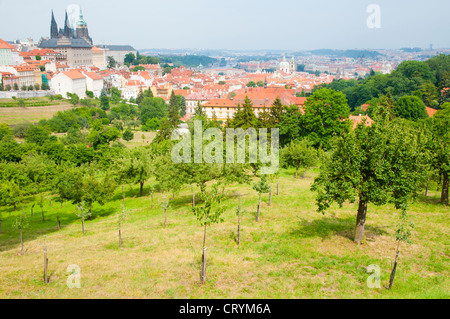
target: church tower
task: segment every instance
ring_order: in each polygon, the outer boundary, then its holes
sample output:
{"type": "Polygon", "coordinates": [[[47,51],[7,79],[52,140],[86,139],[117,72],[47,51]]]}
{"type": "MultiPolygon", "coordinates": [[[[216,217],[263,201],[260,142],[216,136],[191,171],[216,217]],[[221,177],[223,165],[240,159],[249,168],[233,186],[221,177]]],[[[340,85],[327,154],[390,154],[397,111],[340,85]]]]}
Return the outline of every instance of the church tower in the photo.
{"type": "Polygon", "coordinates": [[[73,38],[73,31],[70,25],[70,23],[68,19],[67,10],[65,13],[65,21],[64,32],[64,36],[70,39],[71,38],[73,38]]]}
{"type": "Polygon", "coordinates": [[[78,38],[82,38],[88,42],[91,46],[93,43],[92,39],[89,35],[88,29],[86,21],[85,22],[81,9],[79,19],[76,26],[76,37],[78,38]]]}
{"type": "Polygon", "coordinates": [[[52,16],[51,25],[50,36],[52,39],[57,38],[58,38],[58,29],[57,24],[55,19],[53,9],[52,12],[52,16]]]}

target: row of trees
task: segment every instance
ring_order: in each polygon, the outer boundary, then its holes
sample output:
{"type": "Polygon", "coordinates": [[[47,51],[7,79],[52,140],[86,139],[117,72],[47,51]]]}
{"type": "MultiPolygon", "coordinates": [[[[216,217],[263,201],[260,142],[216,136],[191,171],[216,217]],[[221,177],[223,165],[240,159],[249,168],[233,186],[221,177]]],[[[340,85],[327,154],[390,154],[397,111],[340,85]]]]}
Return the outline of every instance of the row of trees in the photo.
{"type": "Polygon", "coordinates": [[[9,84],[5,85],[2,83],[0,83],[0,91],[19,91],[19,87],[21,91],[46,90],[50,90],[50,86],[46,83],[41,83],[43,84],[36,83],[33,85],[27,85],[29,86],[24,85],[20,86],[16,83],[12,85],[9,84]]]}

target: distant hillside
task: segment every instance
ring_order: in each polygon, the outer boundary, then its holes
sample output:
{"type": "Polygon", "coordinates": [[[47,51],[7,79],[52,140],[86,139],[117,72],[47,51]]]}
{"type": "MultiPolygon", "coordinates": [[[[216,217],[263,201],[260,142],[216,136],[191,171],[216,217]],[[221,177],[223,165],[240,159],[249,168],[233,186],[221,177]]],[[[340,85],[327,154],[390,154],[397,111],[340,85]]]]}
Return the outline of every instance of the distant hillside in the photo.
{"type": "Polygon", "coordinates": [[[329,56],[348,57],[357,59],[358,58],[373,58],[378,56],[382,56],[384,55],[380,53],[375,51],[363,50],[341,50],[321,49],[317,49],[319,50],[314,50],[310,51],[313,55],[329,56]]]}
{"type": "Polygon", "coordinates": [[[173,66],[178,66],[182,65],[186,67],[198,67],[200,64],[204,66],[208,66],[218,62],[220,61],[216,59],[208,56],[190,55],[181,56],[175,55],[168,56],[163,55],[159,56],[160,62],[160,63],[164,64],[165,63],[172,63],[175,65],[173,66]]]}

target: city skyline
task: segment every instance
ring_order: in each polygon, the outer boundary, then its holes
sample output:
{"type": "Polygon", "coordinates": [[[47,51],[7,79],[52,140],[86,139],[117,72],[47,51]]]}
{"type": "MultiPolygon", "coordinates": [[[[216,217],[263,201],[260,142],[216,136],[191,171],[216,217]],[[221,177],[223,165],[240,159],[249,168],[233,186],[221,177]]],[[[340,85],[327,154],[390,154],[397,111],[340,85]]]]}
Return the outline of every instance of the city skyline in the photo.
{"type": "MultiPolygon", "coordinates": [[[[304,51],[316,49],[394,49],[405,47],[414,47],[427,48],[432,44],[434,48],[450,48],[450,40],[444,34],[450,27],[450,21],[445,19],[445,14],[450,8],[450,2],[437,0],[428,3],[421,1],[370,1],[342,0],[336,3],[328,0],[311,3],[303,1],[284,0],[279,2],[249,0],[242,2],[234,0],[227,1],[225,5],[216,1],[195,0],[188,3],[176,0],[168,4],[130,0],[125,8],[120,1],[99,1],[91,2],[80,0],[75,3],[80,5],[95,44],[130,44],[139,50],[155,48],[163,49],[269,50],[304,51]],[[371,13],[366,10],[370,4],[377,4],[381,10],[380,18],[381,28],[368,28],[367,20],[371,13]]],[[[9,40],[32,38],[37,42],[41,37],[50,37],[49,21],[53,9],[58,24],[62,26],[65,10],[72,2],[45,0],[38,3],[30,2],[13,3],[0,0],[0,9],[4,14],[4,18],[0,22],[0,29],[9,31],[1,34],[1,38],[9,40]],[[22,16],[21,20],[26,22],[9,28],[17,19],[18,11],[22,16]]]]}

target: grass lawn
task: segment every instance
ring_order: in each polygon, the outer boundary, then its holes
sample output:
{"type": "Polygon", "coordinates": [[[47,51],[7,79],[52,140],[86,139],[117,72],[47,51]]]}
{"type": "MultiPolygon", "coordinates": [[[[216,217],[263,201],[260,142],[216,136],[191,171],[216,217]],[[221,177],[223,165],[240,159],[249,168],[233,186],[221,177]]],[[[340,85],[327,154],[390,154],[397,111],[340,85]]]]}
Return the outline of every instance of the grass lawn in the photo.
{"type": "MultiPolygon", "coordinates": [[[[199,284],[203,233],[191,211],[192,189],[187,187],[171,201],[168,217],[168,226],[163,228],[164,212],[158,205],[164,194],[155,194],[155,208],[151,209],[150,196],[138,197],[139,185],[126,186],[126,207],[129,212],[122,229],[123,247],[119,249],[118,240],[117,212],[121,210],[121,188],[117,189],[116,197],[104,206],[94,206],[94,219],[86,222],[86,236],[82,235],[81,220],[76,217],[74,205],[66,203],[62,209],[59,204],[46,202],[44,207],[45,223],[37,204],[34,209],[34,216],[29,218],[30,228],[24,231],[25,256],[20,256],[19,234],[11,229],[15,216],[20,213],[4,207],[0,211],[3,218],[0,237],[0,298],[449,298],[449,208],[438,204],[438,192],[431,192],[428,197],[421,197],[409,210],[410,218],[417,225],[412,237],[413,245],[402,244],[395,281],[392,290],[386,289],[396,246],[394,235],[398,214],[391,205],[379,207],[369,204],[367,220],[365,244],[358,246],[352,241],[358,204],[345,204],[343,208],[333,207],[324,215],[315,212],[314,194],[308,189],[317,171],[309,171],[305,179],[294,179],[292,170],[282,170],[279,196],[274,195],[272,206],[268,207],[268,194],[264,195],[260,223],[255,222],[257,194],[250,186],[232,185],[226,189],[227,199],[223,223],[210,226],[207,233],[207,284],[199,284]],[[73,263],[81,268],[81,288],[69,289],[66,283],[70,274],[66,269],[73,263]],[[369,289],[367,267],[374,264],[381,268],[381,289],[369,289]],[[234,212],[239,202],[249,212],[242,220],[241,246],[236,245],[237,219],[234,212]],[[43,246],[48,248],[50,283],[43,284],[43,246]],[[61,232],[56,227],[57,214],[62,222],[61,232]]],[[[25,205],[26,216],[30,216],[31,197],[25,205]]]]}
{"type": "Polygon", "coordinates": [[[131,149],[142,146],[149,145],[153,140],[156,136],[157,134],[158,133],[154,132],[133,131],[134,136],[133,140],[129,141],[126,141],[122,139],[119,139],[120,142],[124,144],[127,148],[131,148],[131,149]],[[144,136],[144,139],[141,137],[144,136]]]}
{"type": "MultiPolygon", "coordinates": [[[[21,123],[26,122],[37,123],[41,119],[45,118],[46,120],[54,116],[57,112],[71,109],[73,107],[67,100],[63,100],[59,101],[57,100],[51,101],[45,97],[43,98],[38,98],[26,99],[26,106],[24,107],[0,107],[0,123],[6,123],[12,125],[21,123]],[[39,103],[49,102],[47,106],[27,106],[29,104],[34,102],[39,103]]],[[[0,99],[0,103],[16,103],[16,101],[9,99],[0,99]]]]}

